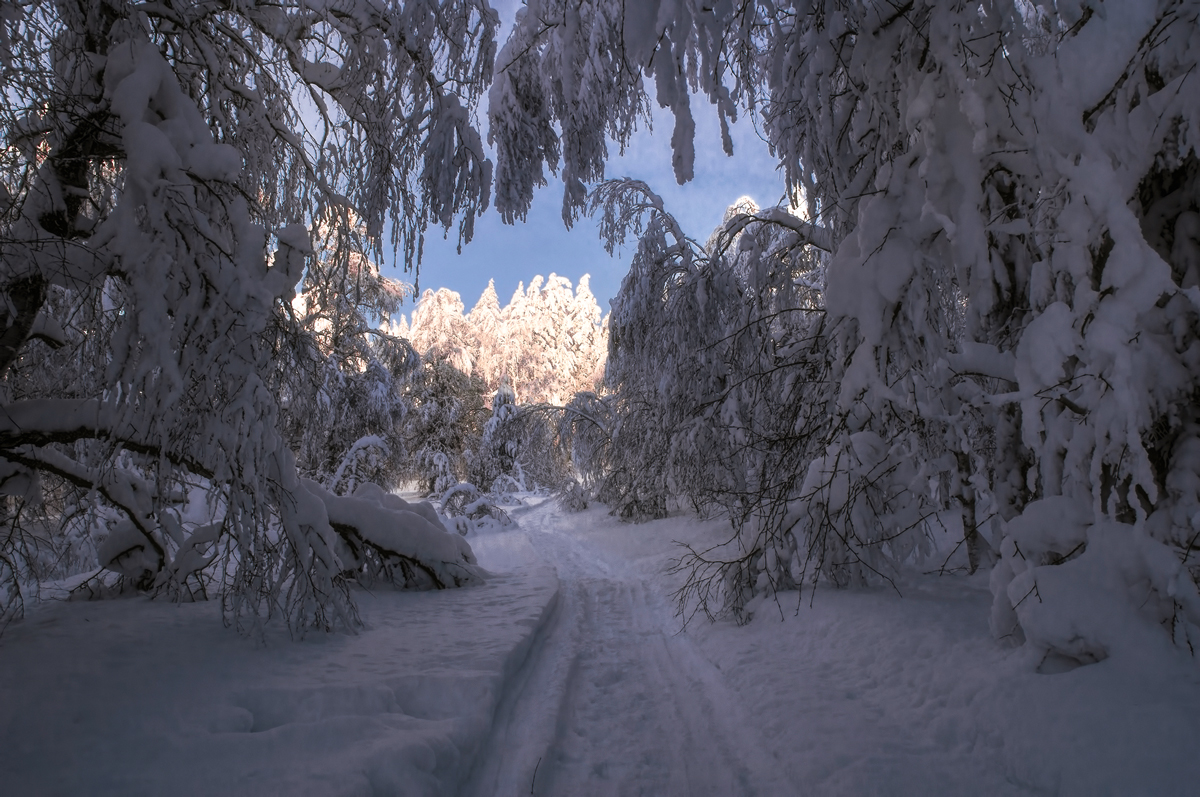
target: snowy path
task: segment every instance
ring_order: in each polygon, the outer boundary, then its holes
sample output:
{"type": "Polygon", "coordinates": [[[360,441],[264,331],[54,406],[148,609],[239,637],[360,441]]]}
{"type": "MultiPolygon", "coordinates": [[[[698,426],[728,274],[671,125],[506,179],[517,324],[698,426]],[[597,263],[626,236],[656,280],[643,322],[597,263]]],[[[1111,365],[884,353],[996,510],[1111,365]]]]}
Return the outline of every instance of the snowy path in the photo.
{"type": "Polygon", "coordinates": [[[748,624],[694,622],[682,635],[666,597],[673,581],[661,569],[677,550],[671,540],[713,545],[727,534],[727,524],[677,517],[640,525],[619,523],[598,506],[576,516],[547,503],[516,509],[521,527],[473,537],[470,544],[493,575],[479,588],[420,593],[356,592],[366,626],[357,634],[314,634],[297,641],[279,627],[257,640],[223,629],[216,604],[177,604],[140,598],[39,604],[0,638],[0,795],[87,794],[133,797],[285,794],[318,797],[685,795],[700,797],[889,795],[1193,795],[1200,780],[1200,672],[1187,652],[1157,661],[1113,659],[1058,675],[1039,675],[1023,652],[998,646],[986,627],[990,598],[985,573],[971,579],[912,576],[901,600],[888,590],[819,590],[814,601],[789,592],[748,624]]]}
{"type": "Polygon", "coordinates": [[[553,614],[535,638],[530,654],[500,704],[490,740],[486,742],[463,794],[608,795],[772,795],[796,793],[776,760],[766,753],[742,707],[724,681],[723,674],[705,659],[688,637],[677,633],[678,625],[660,592],[628,563],[608,559],[572,534],[572,517],[546,503],[520,517],[521,527],[539,553],[557,568],[561,590],[553,614]]]}
{"type": "MultiPolygon", "coordinates": [[[[748,625],[698,620],[682,635],[667,598],[674,579],[662,572],[681,539],[703,547],[726,538],[727,524],[679,517],[638,525],[619,523],[598,506],[577,516],[547,503],[519,512],[521,553],[509,561],[526,568],[535,551],[558,571],[559,594],[529,646],[529,655],[504,684],[490,734],[481,744],[461,796],[685,795],[735,797],[746,795],[1010,795],[1193,795],[1200,780],[1200,678],[1190,657],[1150,664],[1111,661],[1056,675],[1039,675],[1021,651],[998,646],[986,627],[990,598],[985,573],[971,579],[910,576],[902,599],[883,589],[820,590],[814,601],[788,592],[748,625]]],[[[481,563],[509,543],[500,536],[478,539],[481,563]]]]}

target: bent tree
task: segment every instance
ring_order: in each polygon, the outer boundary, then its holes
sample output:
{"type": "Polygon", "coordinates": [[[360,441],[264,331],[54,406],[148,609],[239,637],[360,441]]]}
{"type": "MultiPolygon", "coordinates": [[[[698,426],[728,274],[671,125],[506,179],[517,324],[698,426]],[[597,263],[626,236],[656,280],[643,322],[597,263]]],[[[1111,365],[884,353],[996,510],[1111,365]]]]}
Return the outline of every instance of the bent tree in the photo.
{"type": "Polygon", "coordinates": [[[6,515],[0,546],[0,614],[9,618],[21,610],[21,590],[39,567],[39,539],[47,524],[99,506],[117,518],[99,557],[137,586],[181,595],[218,590],[228,619],[242,626],[281,612],[298,628],[354,622],[343,572],[368,569],[404,582],[450,587],[475,577],[470,550],[424,519],[372,493],[349,500],[302,480],[280,430],[279,402],[291,373],[275,360],[297,330],[284,311],[313,251],[306,225],[322,218],[349,230],[361,222],[376,252],[388,243],[415,267],[430,222],[470,239],[474,218],[489,202],[490,173],[471,111],[490,78],[497,18],[483,0],[380,4],[369,2],[131,2],[127,0],[38,0],[6,6],[0,22],[0,111],[5,139],[0,174],[0,374],[0,475],[6,515]],[[212,520],[204,525],[180,521],[198,490],[212,520]],[[382,512],[404,533],[379,531],[382,512]]]}
{"type": "MultiPolygon", "coordinates": [[[[1194,645],[1200,621],[1196,582],[1200,510],[1197,397],[1200,392],[1200,185],[1198,174],[1200,4],[1189,0],[1101,3],[988,0],[978,3],[905,2],[679,3],[544,0],[528,3],[500,55],[489,110],[498,156],[497,204],[508,217],[521,217],[546,167],[563,171],[568,220],[587,203],[583,183],[602,179],[608,140],[623,146],[653,100],[674,112],[675,176],[689,179],[693,160],[691,96],[706,96],[723,121],[743,111],[755,112],[793,192],[802,195],[817,235],[798,226],[801,244],[828,252],[821,279],[823,320],[789,330],[758,325],[765,366],[749,380],[729,380],[720,352],[743,322],[704,336],[687,331],[695,317],[670,310],[708,280],[666,220],[648,222],[632,274],[613,309],[613,356],[643,347],[707,373],[688,400],[692,416],[666,428],[670,451],[705,431],[789,465],[771,484],[750,485],[719,456],[680,478],[661,454],[651,468],[625,466],[639,451],[605,448],[606,467],[635,481],[634,492],[708,498],[741,508],[734,555],[690,560],[728,607],[805,578],[877,578],[922,547],[896,541],[922,531],[921,517],[952,507],[960,514],[973,567],[984,560],[989,530],[1000,560],[992,574],[994,632],[1042,652],[1092,662],[1132,639],[1194,645]],[[755,440],[755,407],[817,407],[784,415],[797,423],[755,440]],[[651,312],[684,326],[648,337],[633,321],[651,312]],[[694,340],[685,357],[658,349],[694,340]]],[[[679,408],[620,373],[611,407],[650,420],[679,408]]],[[[749,242],[729,279],[742,281],[759,255],[749,242]]],[[[741,229],[782,219],[779,210],[732,222],[741,229]]],[[[783,268],[776,286],[805,277],[783,268]]]]}

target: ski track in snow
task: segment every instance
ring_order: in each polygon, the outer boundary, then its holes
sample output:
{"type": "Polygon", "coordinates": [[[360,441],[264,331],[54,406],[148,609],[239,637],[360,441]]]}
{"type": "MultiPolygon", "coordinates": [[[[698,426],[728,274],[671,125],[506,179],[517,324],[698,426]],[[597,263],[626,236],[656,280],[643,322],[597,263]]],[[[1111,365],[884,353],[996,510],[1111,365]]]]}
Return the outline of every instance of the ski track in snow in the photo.
{"type": "Polygon", "coordinates": [[[603,559],[571,535],[572,518],[544,505],[523,514],[520,525],[535,547],[558,570],[560,589],[556,605],[500,702],[490,738],[484,745],[463,794],[478,797],[501,794],[568,795],[769,795],[797,793],[778,761],[768,754],[720,671],[709,663],[686,635],[678,634],[678,624],[664,598],[631,567],[603,559]]]}

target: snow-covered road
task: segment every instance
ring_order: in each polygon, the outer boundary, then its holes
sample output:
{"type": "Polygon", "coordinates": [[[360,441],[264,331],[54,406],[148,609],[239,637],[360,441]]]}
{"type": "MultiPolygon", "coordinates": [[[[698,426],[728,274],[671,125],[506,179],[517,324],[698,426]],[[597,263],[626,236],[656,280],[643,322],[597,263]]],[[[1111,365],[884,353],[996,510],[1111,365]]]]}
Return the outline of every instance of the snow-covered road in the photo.
{"type": "Polygon", "coordinates": [[[647,581],[632,563],[608,557],[573,533],[573,517],[546,503],[521,515],[521,527],[537,551],[557,569],[560,585],[558,601],[501,701],[491,735],[480,754],[464,794],[481,797],[499,794],[572,795],[774,795],[797,793],[780,766],[756,737],[755,728],[718,669],[706,660],[689,637],[679,633],[679,620],[671,613],[659,582],[647,581]]]}
{"type": "Polygon", "coordinates": [[[1059,675],[1039,675],[1023,652],[998,645],[986,627],[990,597],[985,574],[970,578],[908,575],[902,599],[886,589],[820,590],[816,597],[785,593],[748,625],[698,620],[682,634],[668,595],[678,581],[663,568],[678,552],[674,539],[704,548],[727,538],[728,524],[681,516],[639,525],[618,522],[599,507],[571,515],[548,501],[518,511],[520,530],[471,540],[485,566],[518,573],[536,555],[557,570],[559,593],[529,645],[527,658],[505,682],[490,732],[479,748],[461,795],[698,795],[885,795],[899,797],[935,794],[1026,795],[1194,794],[1200,765],[1193,751],[1200,736],[1200,678],[1188,656],[1152,663],[1111,661],[1059,675]],[[515,556],[496,559],[510,535],[515,556]]]}
{"type": "Polygon", "coordinates": [[[358,633],[292,637],[278,624],[256,639],[223,629],[216,603],[176,604],[143,598],[38,603],[0,638],[0,794],[14,794],[359,797],[686,795],[700,797],[976,794],[985,795],[1193,795],[1200,780],[1200,672],[1186,650],[1145,660],[1112,659],[1065,673],[1040,675],[1023,650],[1000,647],[987,630],[988,576],[942,578],[910,573],[900,599],[889,589],[818,590],[816,595],[783,594],[748,624],[696,621],[682,634],[667,596],[678,581],[663,568],[678,551],[675,539],[703,548],[727,537],[729,524],[680,516],[644,524],[620,523],[599,506],[574,515],[539,497],[527,496],[516,528],[473,535],[469,541],[491,576],[477,588],[422,593],[356,590],[365,625],[358,633]]]}

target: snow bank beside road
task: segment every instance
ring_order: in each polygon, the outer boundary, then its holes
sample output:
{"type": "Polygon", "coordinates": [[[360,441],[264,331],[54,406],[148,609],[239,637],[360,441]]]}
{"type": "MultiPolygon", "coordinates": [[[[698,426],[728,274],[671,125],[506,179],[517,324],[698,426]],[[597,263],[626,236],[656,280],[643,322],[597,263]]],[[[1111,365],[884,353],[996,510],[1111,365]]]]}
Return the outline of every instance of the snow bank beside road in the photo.
{"type": "Polygon", "coordinates": [[[0,761],[5,793],[117,795],[286,795],[453,794],[490,727],[497,700],[558,593],[557,577],[514,532],[475,542],[481,563],[493,571],[483,586],[421,593],[383,590],[355,595],[367,627],[358,635],[316,634],[296,643],[282,632],[261,644],[222,628],[215,604],[173,604],[139,599],[47,604],[34,608],[25,622],[9,627],[0,642],[0,761]]]}
{"type": "Polygon", "coordinates": [[[903,599],[885,591],[819,590],[810,608],[807,595],[797,614],[796,593],[781,594],[784,619],[769,605],[748,625],[694,623],[687,629],[743,698],[774,750],[785,759],[794,778],[812,795],[876,794],[901,795],[956,794],[1191,795],[1200,779],[1200,761],[1194,753],[1200,738],[1200,675],[1189,661],[1159,660],[1150,668],[1126,668],[1108,661],[1054,674],[1039,674],[1025,651],[1001,648],[989,634],[986,578],[971,581],[955,577],[908,585],[903,599]]]}

